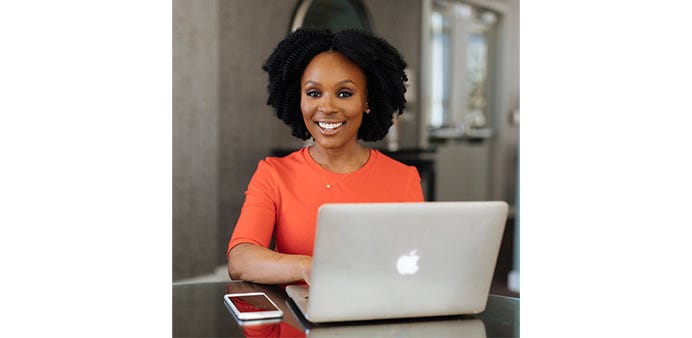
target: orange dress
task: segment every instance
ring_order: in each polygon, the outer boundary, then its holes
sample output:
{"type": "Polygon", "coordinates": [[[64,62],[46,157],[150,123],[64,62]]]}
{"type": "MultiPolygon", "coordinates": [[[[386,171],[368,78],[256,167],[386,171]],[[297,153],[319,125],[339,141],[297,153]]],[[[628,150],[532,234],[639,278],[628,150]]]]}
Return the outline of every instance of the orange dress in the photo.
{"type": "Polygon", "coordinates": [[[269,246],[273,232],[276,231],[276,251],[282,253],[308,255],[312,256],[318,206],[327,203],[379,202],[423,202],[423,195],[419,174],[415,167],[405,165],[396,161],[374,149],[370,149],[370,158],[364,166],[349,174],[336,174],[321,168],[310,155],[307,147],[296,151],[282,158],[269,157],[259,162],[257,169],[249,183],[241,213],[228,245],[227,255],[233,247],[241,243],[251,243],[265,247],[269,246]],[[324,175],[332,187],[327,189],[324,175]]]}

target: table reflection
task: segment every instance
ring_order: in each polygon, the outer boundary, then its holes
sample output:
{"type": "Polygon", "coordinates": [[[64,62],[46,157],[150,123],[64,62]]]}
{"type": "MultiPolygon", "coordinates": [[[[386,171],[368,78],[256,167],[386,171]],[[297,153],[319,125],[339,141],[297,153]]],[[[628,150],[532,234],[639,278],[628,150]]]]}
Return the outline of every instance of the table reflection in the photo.
{"type": "Polygon", "coordinates": [[[475,316],[463,316],[367,321],[345,323],[313,324],[306,321],[286,295],[281,287],[244,282],[227,283],[173,284],[173,337],[205,336],[224,337],[506,337],[519,336],[519,299],[491,295],[485,312],[475,316]],[[226,293],[253,292],[265,292],[285,314],[280,321],[266,322],[257,322],[239,321],[226,307],[223,297],[226,293]]]}
{"type": "Polygon", "coordinates": [[[395,322],[383,324],[370,324],[325,326],[315,327],[307,330],[307,337],[480,337],[478,338],[486,337],[485,327],[482,320],[475,318],[470,319],[436,320],[430,320],[415,322],[395,322]]]}

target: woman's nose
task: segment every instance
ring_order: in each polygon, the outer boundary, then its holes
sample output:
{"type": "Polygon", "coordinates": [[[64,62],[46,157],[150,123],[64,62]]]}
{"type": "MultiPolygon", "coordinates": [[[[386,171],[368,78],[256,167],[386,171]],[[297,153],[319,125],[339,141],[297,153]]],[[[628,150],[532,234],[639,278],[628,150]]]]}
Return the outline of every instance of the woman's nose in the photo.
{"type": "Polygon", "coordinates": [[[318,110],[324,113],[333,113],[339,110],[338,109],[338,108],[335,102],[334,103],[334,98],[330,95],[325,95],[324,97],[323,95],[321,102],[319,102],[318,106],[318,110]]]}

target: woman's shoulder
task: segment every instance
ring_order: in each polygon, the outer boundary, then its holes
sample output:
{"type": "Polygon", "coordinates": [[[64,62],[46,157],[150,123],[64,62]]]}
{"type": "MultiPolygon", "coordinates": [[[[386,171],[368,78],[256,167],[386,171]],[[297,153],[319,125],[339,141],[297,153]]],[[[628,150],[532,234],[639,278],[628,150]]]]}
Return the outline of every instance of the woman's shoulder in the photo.
{"type": "Polygon", "coordinates": [[[265,165],[271,168],[278,169],[283,169],[294,168],[305,164],[304,153],[306,148],[301,148],[283,156],[270,156],[260,161],[260,166],[265,165]]]}
{"type": "Polygon", "coordinates": [[[377,161],[377,165],[384,168],[388,170],[403,171],[409,171],[414,167],[410,166],[398,161],[376,149],[372,149],[377,161]]]}
{"type": "Polygon", "coordinates": [[[295,176],[295,175],[305,171],[305,161],[301,159],[303,155],[301,156],[302,148],[282,157],[276,156],[268,156],[258,162],[256,169],[253,175],[256,179],[270,179],[278,182],[287,176],[295,176]]]}

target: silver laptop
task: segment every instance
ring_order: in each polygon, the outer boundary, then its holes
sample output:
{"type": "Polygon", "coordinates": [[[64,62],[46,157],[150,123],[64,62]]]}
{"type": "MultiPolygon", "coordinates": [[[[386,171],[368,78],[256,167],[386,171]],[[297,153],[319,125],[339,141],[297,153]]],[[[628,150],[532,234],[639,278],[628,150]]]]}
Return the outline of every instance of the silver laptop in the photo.
{"type": "Polygon", "coordinates": [[[508,212],[508,204],[500,201],[478,202],[363,203],[353,204],[325,204],[319,208],[313,255],[313,262],[310,286],[298,285],[287,286],[286,291],[307,320],[312,323],[468,314],[481,313],[485,308],[508,212]]]}

